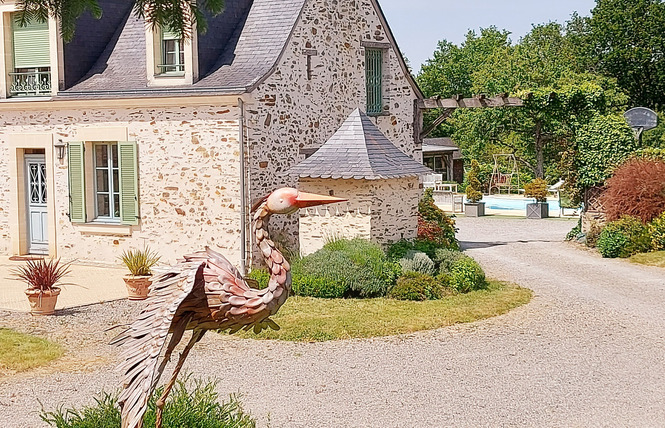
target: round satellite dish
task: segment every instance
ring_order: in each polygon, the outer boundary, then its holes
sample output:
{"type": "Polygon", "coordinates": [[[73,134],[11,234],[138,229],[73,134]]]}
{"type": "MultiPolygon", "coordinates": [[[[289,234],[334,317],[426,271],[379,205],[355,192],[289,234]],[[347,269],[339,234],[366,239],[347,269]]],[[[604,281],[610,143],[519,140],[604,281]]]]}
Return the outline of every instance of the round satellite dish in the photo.
{"type": "Polygon", "coordinates": [[[624,115],[624,116],[629,124],[632,128],[640,129],[643,131],[649,130],[657,127],[658,123],[658,118],[657,113],[650,109],[642,107],[638,107],[628,110],[624,115]]]}

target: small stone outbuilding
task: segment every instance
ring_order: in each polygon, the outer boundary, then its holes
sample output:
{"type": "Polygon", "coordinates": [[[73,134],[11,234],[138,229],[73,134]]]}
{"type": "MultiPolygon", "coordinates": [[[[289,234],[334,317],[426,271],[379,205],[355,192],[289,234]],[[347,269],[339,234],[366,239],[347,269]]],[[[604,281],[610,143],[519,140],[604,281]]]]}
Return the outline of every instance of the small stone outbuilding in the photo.
{"type": "Polygon", "coordinates": [[[396,147],[379,129],[366,114],[356,109],[329,140],[308,158],[288,171],[299,178],[299,188],[304,191],[332,195],[349,199],[347,203],[334,206],[301,210],[299,230],[300,250],[302,254],[309,254],[321,248],[328,239],[339,237],[351,238],[362,237],[384,245],[398,240],[415,238],[417,233],[417,206],[420,195],[419,176],[432,172],[396,147]]]}

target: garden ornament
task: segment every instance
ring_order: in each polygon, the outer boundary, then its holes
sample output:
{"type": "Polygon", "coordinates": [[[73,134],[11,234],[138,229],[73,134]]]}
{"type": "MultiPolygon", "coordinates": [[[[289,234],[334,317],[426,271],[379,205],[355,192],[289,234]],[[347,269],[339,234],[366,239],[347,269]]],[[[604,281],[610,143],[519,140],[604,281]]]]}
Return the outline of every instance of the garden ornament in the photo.
{"type": "Polygon", "coordinates": [[[253,227],[257,245],[264,257],[270,274],[268,287],[261,290],[251,288],[247,282],[225,257],[209,249],[185,256],[183,261],[154,279],[145,308],[134,322],[110,343],[122,345],[122,361],[119,368],[124,373],[123,390],[119,398],[122,417],[122,428],[140,428],[150,395],[154,390],[175,347],[181,340],[186,330],[192,330],[192,336],[182,352],[170,380],[156,404],[156,427],[161,428],[163,407],[190,350],[208,330],[236,332],[242,328],[258,333],[267,328],[278,329],[277,324],[269,318],[285,303],[291,289],[290,265],[268,236],[268,222],[272,214],[290,214],[301,208],[346,201],[345,199],[302,192],[292,188],[280,188],[260,200],[253,208],[254,218],[253,227]],[[169,333],[171,337],[163,357],[159,358],[169,333]]]}

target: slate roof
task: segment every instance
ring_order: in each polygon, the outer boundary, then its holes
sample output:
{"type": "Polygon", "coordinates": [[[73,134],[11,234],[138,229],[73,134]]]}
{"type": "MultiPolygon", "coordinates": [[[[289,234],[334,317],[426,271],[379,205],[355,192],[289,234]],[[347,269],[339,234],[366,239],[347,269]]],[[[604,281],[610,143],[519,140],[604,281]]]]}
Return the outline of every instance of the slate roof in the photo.
{"type": "Polygon", "coordinates": [[[427,138],[423,140],[422,149],[423,153],[453,153],[453,160],[464,159],[458,145],[450,138],[446,137],[441,138],[427,138]]]}
{"type": "Polygon", "coordinates": [[[357,108],[346,120],[334,135],[313,154],[302,162],[288,170],[288,174],[297,175],[302,178],[363,179],[369,180],[399,178],[433,173],[430,169],[426,167],[401,151],[374,125],[369,117],[357,108]]]}
{"type": "MultiPolygon", "coordinates": [[[[248,91],[270,72],[275,65],[291,34],[306,0],[254,0],[250,8],[246,7],[235,10],[227,5],[229,13],[244,13],[246,16],[239,16],[237,27],[209,73],[193,85],[165,87],[151,87],[147,86],[145,23],[128,11],[125,20],[93,67],[81,81],[70,88],[59,93],[59,97],[68,98],[83,98],[139,96],[159,96],[226,93],[240,94],[248,91]]],[[[227,0],[227,3],[242,2],[246,0],[227,0]]]]}
{"type": "MultiPolygon", "coordinates": [[[[59,92],[57,99],[79,99],[234,94],[250,92],[273,71],[288,42],[307,0],[226,0],[224,12],[216,17],[208,17],[208,32],[198,37],[199,80],[192,85],[174,86],[148,86],[146,63],[146,52],[145,23],[132,15],[133,0],[99,0],[104,12],[101,21],[96,21],[86,13],[78,22],[77,33],[73,42],[65,45],[65,89],[59,92]]],[[[377,0],[370,0],[377,12],[390,42],[397,46],[393,35],[377,0]]],[[[422,99],[422,94],[410,73],[402,56],[398,55],[401,67],[418,97],[422,99]]]]}

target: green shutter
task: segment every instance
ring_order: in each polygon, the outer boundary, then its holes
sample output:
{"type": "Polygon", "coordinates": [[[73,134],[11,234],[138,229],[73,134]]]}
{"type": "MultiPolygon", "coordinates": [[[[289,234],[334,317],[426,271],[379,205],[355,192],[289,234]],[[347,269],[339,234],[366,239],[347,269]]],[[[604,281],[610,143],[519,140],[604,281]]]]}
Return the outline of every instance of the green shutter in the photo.
{"type": "Polygon", "coordinates": [[[120,215],[122,224],[129,225],[138,225],[139,221],[138,186],[138,170],[137,147],[136,142],[118,142],[119,167],[120,171],[120,215]]]}
{"type": "Polygon", "coordinates": [[[14,69],[29,68],[50,67],[49,31],[48,26],[48,22],[39,22],[36,20],[31,20],[27,21],[26,26],[20,26],[17,14],[12,14],[13,49],[14,49],[14,69]]]}
{"type": "Polygon", "coordinates": [[[163,29],[162,32],[162,40],[179,40],[183,38],[176,33],[176,32],[169,29],[163,29]]]}
{"type": "Polygon", "coordinates": [[[366,48],[366,59],[365,63],[366,75],[367,107],[367,114],[378,114],[382,112],[383,108],[382,80],[383,70],[383,51],[380,49],[366,48]]]}
{"type": "Polygon", "coordinates": [[[85,176],[84,153],[84,142],[68,142],[68,161],[69,183],[70,219],[74,223],[82,223],[86,222],[85,204],[85,176]]]}

